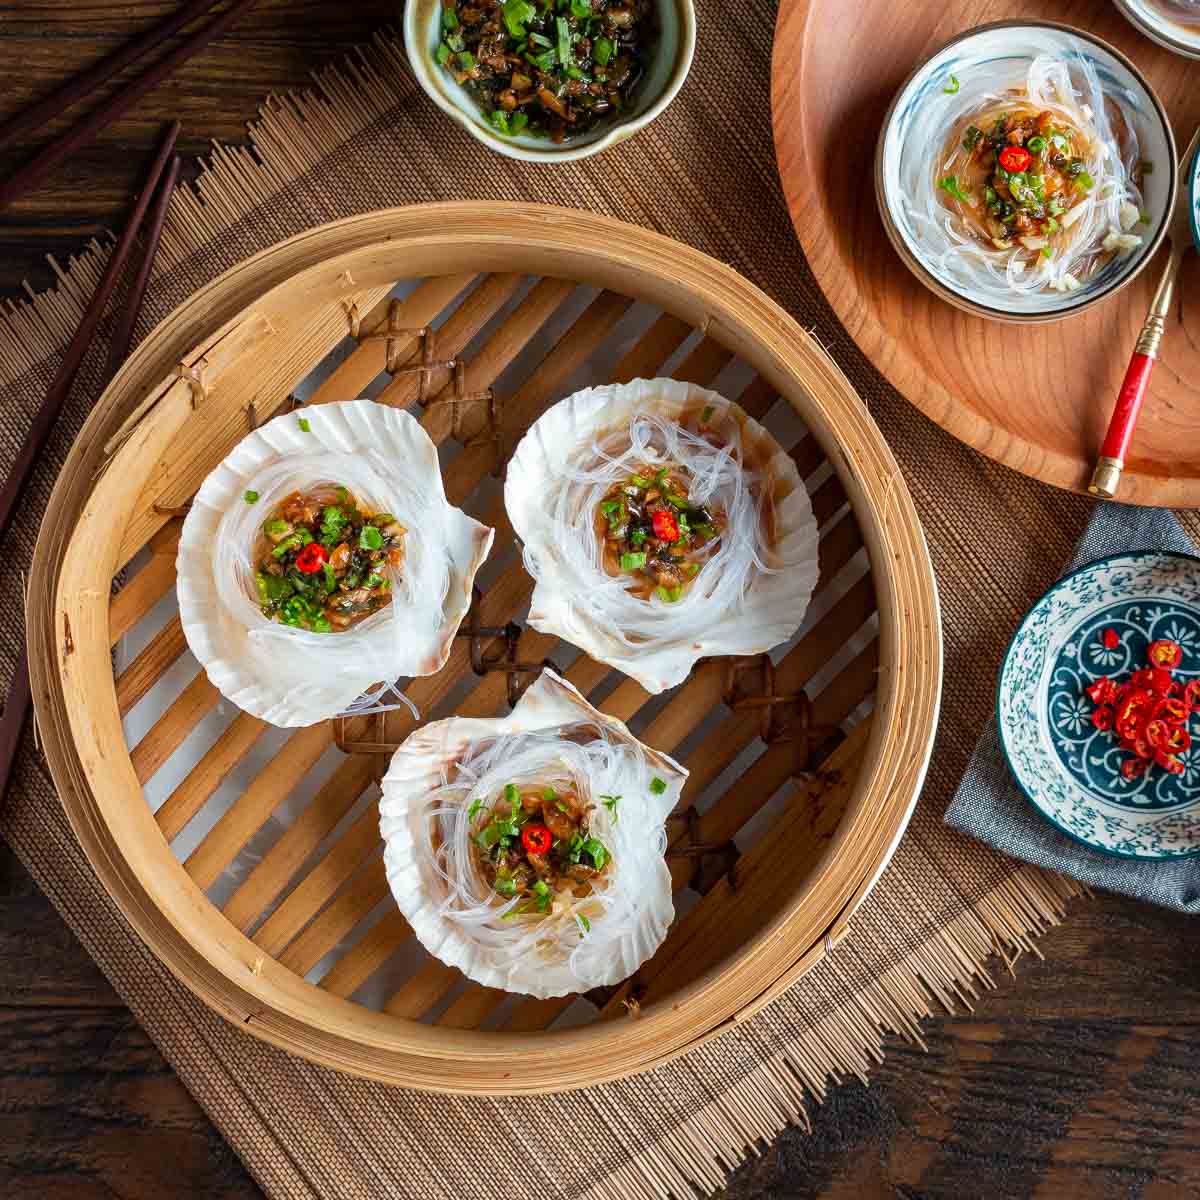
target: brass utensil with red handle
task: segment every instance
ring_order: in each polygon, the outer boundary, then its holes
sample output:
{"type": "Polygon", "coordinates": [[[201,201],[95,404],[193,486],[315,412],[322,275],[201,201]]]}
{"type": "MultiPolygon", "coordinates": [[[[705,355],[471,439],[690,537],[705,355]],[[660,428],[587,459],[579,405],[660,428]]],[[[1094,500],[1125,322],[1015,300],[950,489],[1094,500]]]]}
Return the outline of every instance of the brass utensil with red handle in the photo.
{"type": "Polygon", "coordinates": [[[1112,499],[1118,487],[1128,450],[1164,332],[1183,258],[1192,245],[1190,222],[1190,190],[1186,185],[1189,166],[1200,144],[1200,129],[1197,130],[1181,158],[1181,184],[1168,228],[1170,252],[1146,321],[1137,340],[1088,488],[1090,494],[1112,499]]]}

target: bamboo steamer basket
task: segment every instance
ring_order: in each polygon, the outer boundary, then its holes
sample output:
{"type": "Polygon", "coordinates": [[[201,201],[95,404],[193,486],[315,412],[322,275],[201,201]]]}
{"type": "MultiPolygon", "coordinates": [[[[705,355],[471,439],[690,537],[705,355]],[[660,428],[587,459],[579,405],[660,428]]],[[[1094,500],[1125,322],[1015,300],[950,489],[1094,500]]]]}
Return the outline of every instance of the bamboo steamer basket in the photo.
{"type": "Polygon", "coordinates": [[[192,296],[145,340],[99,400],[60,476],[41,530],[29,591],[30,656],[41,738],[66,810],[94,868],[140,936],[179,979],[222,1015],[254,1035],[325,1065],[395,1084],[462,1093],[546,1092],[610,1080],[662,1063],[747,1018],[834,950],[904,830],[927,766],[939,708],[941,649],[935,580],[914,507],[889,450],[854,389],[812,338],[734,270],[667,238],[596,215],[533,205],[453,203],[376,212],[310,231],[256,255],[192,296]],[[400,712],[281,733],[228,709],[187,653],[173,605],[174,555],[182,511],[206,474],[251,426],[285,410],[302,385],[308,404],[360,396],[371,384],[379,402],[412,406],[443,451],[448,496],[497,528],[497,550],[464,635],[441,673],[408,686],[424,717],[498,713],[549,654],[592,699],[691,768],[694,804],[671,821],[669,859],[681,910],[661,952],[621,986],[567,1001],[536,1001],[470,985],[416,946],[385,888],[372,786],[414,721],[400,712]],[[574,385],[660,373],[720,386],[758,417],[773,406],[805,424],[793,450],[822,525],[822,577],[810,626],[778,662],[702,662],[683,686],[661,698],[518,623],[530,591],[492,476],[530,422],[574,385]],[[142,649],[114,672],[113,647],[138,636],[142,649]],[[269,846],[255,840],[286,811],[285,828],[269,846]],[[140,736],[130,722],[149,705],[140,736]]]}

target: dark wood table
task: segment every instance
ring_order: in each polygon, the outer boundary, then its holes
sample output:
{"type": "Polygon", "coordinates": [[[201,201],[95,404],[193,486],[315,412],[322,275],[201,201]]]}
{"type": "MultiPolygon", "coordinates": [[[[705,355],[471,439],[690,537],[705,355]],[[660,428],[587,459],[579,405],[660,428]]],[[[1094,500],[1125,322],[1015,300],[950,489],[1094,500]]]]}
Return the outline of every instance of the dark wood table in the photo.
{"type": "MultiPolygon", "coordinates": [[[[1026,958],[968,1013],[937,1018],[925,1028],[928,1050],[894,1043],[868,1089],[854,1082],[835,1089],[815,1115],[813,1135],[791,1132],[736,1174],[726,1197],[970,1200],[977,1197],[1114,1198],[1200,1197],[1200,1001],[1200,923],[1107,896],[1078,906],[1067,924],[1044,938],[1045,962],[1026,958]]],[[[260,1192],[11,852],[0,847],[0,1015],[6,1032],[0,1053],[0,1196],[60,1200],[244,1200],[260,1192]]],[[[25,277],[40,288],[54,278],[44,256],[72,254],[89,235],[116,228],[166,119],[184,120],[183,153],[202,154],[210,138],[237,140],[264,93],[303,85],[309,73],[398,16],[398,6],[373,0],[350,5],[301,0],[262,0],[255,11],[27,200],[0,217],[0,296],[14,295],[25,277]]],[[[172,1],[12,0],[0,10],[0,120],[173,8],[172,1]]],[[[0,153],[0,177],[39,144],[29,141],[0,153]]]]}

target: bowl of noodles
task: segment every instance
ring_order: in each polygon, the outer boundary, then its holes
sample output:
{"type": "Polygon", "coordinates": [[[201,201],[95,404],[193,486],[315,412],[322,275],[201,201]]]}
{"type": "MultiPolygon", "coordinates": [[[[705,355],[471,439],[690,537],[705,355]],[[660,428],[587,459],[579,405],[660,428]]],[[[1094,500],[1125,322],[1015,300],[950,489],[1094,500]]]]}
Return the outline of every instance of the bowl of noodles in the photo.
{"type": "Polygon", "coordinates": [[[943,46],[904,82],[885,118],[876,152],[876,195],[887,234],[906,265],[924,284],[953,305],[987,318],[1021,323],[1059,320],[1119,291],[1145,267],[1163,239],[1178,186],[1175,145],[1165,110],[1145,79],[1125,56],[1086,32],[1051,23],[999,23],[974,29],[943,46]]]}

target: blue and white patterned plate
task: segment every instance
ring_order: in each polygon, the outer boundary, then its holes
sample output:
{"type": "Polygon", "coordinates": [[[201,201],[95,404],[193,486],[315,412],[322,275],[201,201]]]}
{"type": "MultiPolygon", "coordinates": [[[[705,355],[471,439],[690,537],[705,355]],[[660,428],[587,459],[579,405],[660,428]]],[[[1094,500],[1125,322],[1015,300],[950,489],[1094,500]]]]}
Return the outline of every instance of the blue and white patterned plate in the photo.
{"type": "Polygon", "coordinates": [[[1112,734],[1094,729],[1084,688],[1103,675],[1124,678],[1145,665],[1148,643],[1165,637],[1180,643],[1185,655],[1174,675],[1181,683],[1200,676],[1200,558],[1151,550],[1114,556],[1089,564],[1060,580],[1035,604],[1012,640],[1002,669],[997,701],[1000,738],[1014,777],[1037,810],[1068,835],[1105,852],[1126,857],[1158,859],[1200,855],[1200,719],[1192,717],[1190,729],[1197,742],[1182,756],[1186,770],[1177,776],[1156,767],[1138,779],[1126,780],[1118,768],[1125,757],[1112,734]],[[1112,628],[1121,639],[1115,649],[1106,648],[1102,631],[1112,628]]]}

